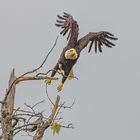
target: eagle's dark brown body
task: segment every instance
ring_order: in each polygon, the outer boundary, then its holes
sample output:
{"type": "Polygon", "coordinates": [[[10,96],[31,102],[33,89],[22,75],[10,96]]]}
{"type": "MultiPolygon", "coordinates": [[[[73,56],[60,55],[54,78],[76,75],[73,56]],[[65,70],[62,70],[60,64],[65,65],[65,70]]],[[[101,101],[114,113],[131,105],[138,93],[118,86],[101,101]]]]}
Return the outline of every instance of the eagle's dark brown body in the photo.
{"type": "Polygon", "coordinates": [[[95,54],[99,49],[99,52],[102,52],[102,47],[103,45],[107,47],[112,48],[112,46],[116,46],[109,40],[117,40],[117,38],[115,38],[113,34],[110,33],[105,31],[97,32],[90,32],[86,35],[80,39],[78,41],[79,28],[77,23],[73,18],[72,16],[66,13],[65,12],[63,16],[59,16],[58,14],[59,21],[58,19],[57,22],[56,26],[61,27],[63,30],[59,33],[63,35],[64,36],[68,31],[68,38],[67,36],[68,43],[66,47],[63,50],[57,63],[54,68],[54,70],[51,75],[53,77],[58,70],[60,69],[59,65],[60,63],[62,67],[61,68],[65,73],[65,75],[63,75],[62,82],[63,85],[68,76],[72,68],[77,61],[80,55],[80,53],[90,42],[89,51],[90,52],[94,42],[95,54]],[[65,57],[65,52],[72,48],[74,48],[78,54],[76,59],[75,60],[67,59],[65,57]]]}
{"type": "Polygon", "coordinates": [[[65,74],[64,76],[63,74],[62,83],[64,83],[68,76],[72,68],[77,61],[80,55],[80,53],[77,49],[78,55],[77,59],[73,60],[67,59],[65,57],[65,52],[70,48],[65,47],[62,52],[58,61],[54,68],[54,70],[51,75],[51,77],[53,77],[58,69],[59,69],[59,64],[63,65],[62,66],[62,70],[64,70],[65,74]]]}

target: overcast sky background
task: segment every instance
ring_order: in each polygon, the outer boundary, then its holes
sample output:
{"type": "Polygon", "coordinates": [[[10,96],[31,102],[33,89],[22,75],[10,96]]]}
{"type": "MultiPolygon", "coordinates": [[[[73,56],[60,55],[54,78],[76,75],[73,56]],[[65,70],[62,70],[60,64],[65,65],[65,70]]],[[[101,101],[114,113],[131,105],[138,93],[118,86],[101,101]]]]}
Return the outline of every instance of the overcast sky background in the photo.
{"type": "MultiPolygon", "coordinates": [[[[85,138],[97,140],[140,140],[140,64],[139,66],[140,56],[139,36],[140,28],[140,18],[139,16],[140,10],[139,6],[140,2],[137,0],[68,0],[70,1],[62,0],[57,1],[53,0],[43,0],[39,1],[35,0],[26,0],[22,1],[16,0],[10,1],[0,1],[0,63],[1,67],[0,74],[0,100],[3,98],[11,70],[15,67],[17,76],[40,65],[47,53],[51,48],[60,30],[54,26],[57,14],[61,15],[63,11],[72,14],[77,21],[80,27],[79,38],[91,31],[100,31],[105,30],[115,34],[119,39],[116,43],[116,47],[112,49],[103,47],[103,53],[99,54],[95,54],[93,49],[89,55],[86,48],[82,53],[81,57],[74,68],[75,75],[80,79],[66,82],[62,92],[58,93],[56,89],[59,81],[53,82],[49,89],[49,93],[52,99],[55,99],[57,94],[61,94],[61,100],[66,102],[69,106],[75,98],[76,100],[72,110],[64,110],[63,114],[61,114],[64,118],[64,124],[73,123],[76,129],[62,129],[59,135],[53,135],[50,129],[47,130],[43,140],[48,139],[53,140],[57,139],[66,140],[70,140],[79,139],[84,140],[85,138]]],[[[39,81],[30,82],[19,84],[16,90],[16,107],[21,106],[22,108],[24,103],[33,104],[44,99],[46,100],[46,104],[42,105],[39,109],[41,110],[46,109],[46,114],[50,112],[50,105],[48,102],[45,92],[45,86],[43,82],[39,81]]],[[[54,66],[63,48],[66,44],[66,38],[59,37],[56,48],[50,56],[47,62],[41,72],[47,71],[54,66]]],[[[21,137],[17,136],[14,140],[23,139],[30,139],[32,138],[23,136],[21,137]]]]}

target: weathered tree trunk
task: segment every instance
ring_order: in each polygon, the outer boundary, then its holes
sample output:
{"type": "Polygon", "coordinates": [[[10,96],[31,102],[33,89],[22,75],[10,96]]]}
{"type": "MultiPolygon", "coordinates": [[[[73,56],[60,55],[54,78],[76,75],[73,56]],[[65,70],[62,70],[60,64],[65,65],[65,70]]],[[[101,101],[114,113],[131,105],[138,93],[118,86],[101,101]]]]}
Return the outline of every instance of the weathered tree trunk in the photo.
{"type": "MultiPolygon", "coordinates": [[[[13,140],[13,133],[12,118],[14,106],[15,92],[15,85],[13,85],[12,88],[9,93],[7,97],[4,101],[2,105],[1,111],[2,115],[1,121],[2,129],[3,134],[2,132],[2,134],[3,140],[13,140]]],[[[9,81],[9,85],[8,89],[9,88],[13,81],[16,79],[14,69],[13,70],[11,73],[9,81]]]]}
{"type": "Polygon", "coordinates": [[[41,140],[43,136],[45,131],[51,124],[52,123],[57,111],[60,99],[60,97],[61,96],[57,95],[55,103],[53,107],[52,112],[48,119],[48,121],[46,121],[40,120],[40,122],[38,126],[37,125],[37,130],[35,135],[33,139],[34,140],[41,140]]]}
{"type": "MultiPolygon", "coordinates": [[[[31,77],[27,77],[21,76],[17,78],[15,75],[15,73],[14,68],[10,76],[8,88],[7,88],[5,96],[3,101],[0,102],[2,104],[1,109],[1,114],[0,121],[2,132],[1,136],[0,134],[0,139],[5,140],[13,140],[14,135],[22,131],[29,133],[27,132],[35,132],[33,139],[36,140],[41,140],[43,137],[45,130],[51,126],[54,122],[59,111],[61,107],[59,107],[60,97],[58,94],[54,103],[50,102],[53,104],[52,111],[48,119],[41,114],[43,113],[36,113],[34,112],[33,107],[29,107],[33,110],[33,112],[30,112],[22,110],[20,111],[24,114],[21,115],[24,115],[28,117],[34,117],[37,119],[34,121],[29,122],[27,118],[23,117],[23,116],[18,118],[17,116],[18,116],[17,112],[21,110],[17,110],[14,112],[15,93],[15,89],[17,84],[20,82],[30,80],[42,80],[46,79],[57,80],[57,78],[44,76],[40,76],[36,77],[37,76],[31,77]],[[18,122],[21,122],[21,123],[17,125],[18,122]],[[22,123],[21,121],[19,120],[22,120],[22,123]]],[[[34,106],[35,108],[35,105],[34,106]]]]}

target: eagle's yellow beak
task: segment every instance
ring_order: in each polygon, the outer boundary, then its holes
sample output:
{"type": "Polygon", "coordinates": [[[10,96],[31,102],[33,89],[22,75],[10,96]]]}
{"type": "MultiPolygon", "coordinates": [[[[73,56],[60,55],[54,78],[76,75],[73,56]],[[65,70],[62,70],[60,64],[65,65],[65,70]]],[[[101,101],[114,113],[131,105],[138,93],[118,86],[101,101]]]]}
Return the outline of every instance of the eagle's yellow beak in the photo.
{"type": "Polygon", "coordinates": [[[75,49],[71,49],[70,52],[70,56],[72,57],[77,55],[77,53],[75,49]]]}

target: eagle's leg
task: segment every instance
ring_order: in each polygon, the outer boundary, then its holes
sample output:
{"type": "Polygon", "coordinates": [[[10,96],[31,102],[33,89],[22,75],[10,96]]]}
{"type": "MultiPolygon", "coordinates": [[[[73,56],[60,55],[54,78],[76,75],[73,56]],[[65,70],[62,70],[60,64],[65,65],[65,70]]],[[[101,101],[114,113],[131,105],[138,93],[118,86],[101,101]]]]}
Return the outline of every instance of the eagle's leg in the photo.
{"type": "Polygon", "coordinates": [[[69,81],[70,80],[74,79],[74,73],[72,68],[68,76],[69,81]]]}
{"type": "Polygon", "coordinates": [[[58,85],[57,90],[60,91],[62,90],[65,80],[66,82],[67,76],[64,75],[60,84],[58,85]]]}
{"type": "Polygon", "coordinates": [[[63,76],[65,75],[65,72],[62,68],[62,64],[60,62],[58,65],[59,67],[57,71],[57,72],[63,76]]]}
{"type": "MultiPolygon", "coordinates": [[[[55,77],[54,76],[59,68],[59,64],[57,63],[53,69],[51,76],[51,77],[55,77]]],[[[51,84],[51,79],[46,79],[45,82],[47,84],[51,84]]]]}
{"type": "Polygon", "coordinates": [[[58,86],[57,89],[59,91],[61,91],[66,80],[69,76],[71,69],[66,71],[65,72],[65,76],[64,74],[61,82],[58,86]]]}

